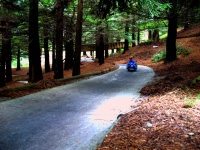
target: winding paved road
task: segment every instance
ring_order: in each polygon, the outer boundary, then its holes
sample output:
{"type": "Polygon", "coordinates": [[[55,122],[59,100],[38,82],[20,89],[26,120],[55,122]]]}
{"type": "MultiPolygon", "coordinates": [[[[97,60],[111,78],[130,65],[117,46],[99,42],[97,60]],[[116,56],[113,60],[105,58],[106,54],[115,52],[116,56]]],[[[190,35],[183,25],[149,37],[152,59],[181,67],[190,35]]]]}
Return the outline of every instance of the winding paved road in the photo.
{"type": "Polygon", "coordinates": [[[101,141],[111,128],[117,118],[118,114],[124,113],[130,110],[130,106],[134,103],[134,98],[140,97],[139,91],[146,83],[150,81],[154,75],[153,69],[143,66],[138,66],[137,72],[128,72],[125,67],[125,65],[120,65],[120,68],[110,73],[99,76],[93,77],[89,79],[59,87],[54,88],[19,98],[3,102],[0,103],[0,150],[93,150],[101,141]]]}

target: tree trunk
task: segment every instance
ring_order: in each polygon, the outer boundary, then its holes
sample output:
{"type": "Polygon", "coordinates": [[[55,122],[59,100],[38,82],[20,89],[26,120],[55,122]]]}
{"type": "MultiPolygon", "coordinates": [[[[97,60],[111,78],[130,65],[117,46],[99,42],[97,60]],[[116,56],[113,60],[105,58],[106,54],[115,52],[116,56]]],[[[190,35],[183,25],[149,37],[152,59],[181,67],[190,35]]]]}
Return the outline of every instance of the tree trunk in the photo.
{"type": "Polygon", "coordinates": [[[4,41],[2,38],[2,48],[0,54],[0,87],[6,86],[5,85],[5,50],[4,41]]]}
{"type": "Polygon", "coordinates": [[[150,30],[148,30],[148,40],[152,40],[152,31],[150,30]]]}
{"type": "Polygon", "coordinates": [[[153,35],[153,43],[156,44],[159,42],[159,31],[158,30],[154,30],[153,35]]]}
{"type": "Polygon", "coordinates": [[[132,24],[132,47],[135,47],[136,45],[135,40],[136,42],[135,31],[136,31],[135,26],[135,19],[133,19],[132,24]]]}
{"type": "Polygon", "coordinates": [[[137,42],[139,46],[140,40],[140,30],[138,26],[137,38],[137,42]]]}
{"type": "Polygon", "coordinates": [[[49,41],[48,36],[48,29],[47,31],[48,26],[44,25],[43,27],[44,33],[44,48],[45,62],[45,70],[46,74],[48,72],[50,72],[50,68],[49,55],[49,50],[48,39],[49,41]]]}
{"type": "Polygon", "coordinates": [[[80,59],[81,51],[82,39],[81,41],[82,37],[82,21],[83,17],[82,19],[83,15],[83,0],[78,0],[78,14],[77,18],[76,33],[75,47],[74,60],[73,65],[73,69],[72,76],[75,76],[80,74],[80,59]]]}
{"type": "Polygon", "coordinates": [[[83,55],[85,56],[87,54],[86,51],[83,51],[83,55]]]}
{"type": "Polygon", "coordinates": [[[104,39],[105,43],[104,44],[105,46],[105,58],[108,58],[108,51],[109,45],[108,40],[108,36],[107,35],[103,37],[105,37],[105,41],[104,39]]]}
{"type": "Polygon", "coordinates": [[[5,56],[6,73],[5,71],[6,74],[6,82],[12,81],[12,68],[11,61],[12,63],[11,48],[11,31],[8,29],[7,29],[3,32],[2,33],[3,40],[2,42],[4,50],[5,56]]]}
{"type": "Polygon", "coordinates": [[[64,77],[63,72],[63,20],[64,6],[64,2],[59,0],[57,0],[58,4],[57,5],[56,24],[56,61],[54,73],[54,79],[59,79],[64,77]]]}
{"type": "Polygon", "coordinates": [[[11,45],[11,32],[9,31],[7,31],[5,36],[6,38],[4,42],[5,42],[5,47],[6,61],[6,82],[12,81],[12,60],[11,45]]]}
{"type": "Polygon", "coordinates": [[[20,61],[20,54],[21,56],[20,52],[21,54],[20,50],[20,46],[18,46],[17,59],[17,66],[16,71],[21,70],[20,61]]]}
{"type": "Polygon", "coordinates": [[[99,46],[99,60],[98,58],[99,65],[100,65],[104,64],[104,39],[103,34],[100,34],[100,36],[99,43],[100,41],[99,46]]]}
{"type": "Polygon", "coordinates": [[[46,36],[44,39],[44,45],[45,59],[45,72],[50,72],[50,68],[49,55],[48,43],[48,39],[46,36]]]}
{"type": "Polygon", "coordinates": [[[29,81],[32,82],[36,82],[43,79],[41,64],[41,54],[39,42],[38,24],[38,0],[30,0],[29,7],[30,8],[29,11],[29,81]]]}
{"type": "Polygon", "coordinates": [[[170,9],[170,13],[168,17],[168,35],[166,43],[166,61],[168,62],[176,60],[177,56],[176,55],[176,44],[177,28],[177,9],[176,11],[177,7],[176,9],[177,1],[175,0],[171,0],[172,6],[171,11],[170,9]]]}
{"type": "Polygon", "coordinates": [[[128,38],[129,32],[129,25],[127,21],[126,23],[125,30],[125,34],[126,38],[125,36],[124,49],[123,53],[124,55],[127,50],[128,52],[129,46],[128,38]]]}
{"type": "Polygon", "coordinates": [[[96,49],[95,47],[96,51],[96,59],[100,58],[99,57],[100,51],[100,43],[99,38],[100,40],[99,35],[100,37],[99,33],[96,33],[96,49]]]}
{"type": "Polygon", "coordinates": [[[100,49],[100,44],[99,46],[100,42],[99,39],[100,41],[100,34],[101,30],[100,32],[100,27],[99,27],[101,23],[100,22],[99,20],[96,25],[96,29],[97,31],[95,35],[96,35],[96,42],[95,40],[96,44],[95,42],[96,48],[95,47],[96,53],[96,59],[99,59],[100,49]]]}
{"type": "Polygon", "coordinates": [[[107,32],[108,33],[109,30],[108,22],[106,22],[106,32],[104,35],[104,44],[105,54],[105,58],[108,58],[108,51],[109,46],[108,43],[109,45],[108,41],[109,43],[108,38],[108,34],[107,34],[106,34],[107,32]]]}
{"type": "Polygon", "coordinates": [[[132,47],[135,47],[136,46],[135,39],[135,34],[136,33],[132,32],[132,47]]]}
{"type": "Polygon", "coordinates": [[[74,47],[74,43],[73,39],[68,40],[70,41],[66,41],[65,46],[66,55],[65,58],[65,62],[64,69],[67,70],[71,69],[73,65],[73,57],[74,47]]]}
{"type": "Polygon", "coordinates": [[[55,70],[55,61],[56,63],[55,54],[55,48],[56,50],[55,41],[55,36],[53,34],[52,45],[52,70],[55,70]]]}

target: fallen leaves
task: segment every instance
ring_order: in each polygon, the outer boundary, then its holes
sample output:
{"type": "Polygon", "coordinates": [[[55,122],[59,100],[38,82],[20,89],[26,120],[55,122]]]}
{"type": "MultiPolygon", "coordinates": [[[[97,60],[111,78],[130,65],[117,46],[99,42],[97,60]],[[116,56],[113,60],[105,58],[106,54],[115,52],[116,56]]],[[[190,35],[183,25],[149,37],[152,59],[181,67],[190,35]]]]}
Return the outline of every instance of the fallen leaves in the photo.
{"type": "Polygon", "coordinates": [[[109,147],[110,150],[114,149],[127,150],[141,149],[142,150],[163,149],[175,150],[173,149],[184,150],[189,149],[191,150],[200,148],[200,125],[199,121],[200,117],[200,109],[192,108],[186,109],[182,107],[184,102],[183,98],[186,93],[180,90],[173,92],[169,92],[164,95],[157,95],[149,98],[145,101],[140,104],[140,108],[135,110],[130,113],[123,115],[118,123],[114,128],[111,133],[107,136],[98,150],[104,150],[104,147],[109,147]]]}

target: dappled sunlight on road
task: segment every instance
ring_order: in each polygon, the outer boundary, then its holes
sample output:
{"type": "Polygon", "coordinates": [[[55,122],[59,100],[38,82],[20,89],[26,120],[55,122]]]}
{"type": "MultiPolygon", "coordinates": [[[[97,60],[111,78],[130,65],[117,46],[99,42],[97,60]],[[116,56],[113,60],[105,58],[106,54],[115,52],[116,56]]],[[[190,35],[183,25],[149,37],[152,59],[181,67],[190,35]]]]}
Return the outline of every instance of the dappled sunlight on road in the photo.
{"type": "Polygon", "coordinates": [[[118,115],[121,114],[125,113],[131,110],[131,107],[134,103],[134,99],[130,96],[119,96],[114,98],[113,98],[109,100],[104,103],[93,112],[92,113],[90,117],[91,117],[92,122],[97,123],[101,125],[106,124],[110,122],[112,122],[116,120],[118,115]]]}

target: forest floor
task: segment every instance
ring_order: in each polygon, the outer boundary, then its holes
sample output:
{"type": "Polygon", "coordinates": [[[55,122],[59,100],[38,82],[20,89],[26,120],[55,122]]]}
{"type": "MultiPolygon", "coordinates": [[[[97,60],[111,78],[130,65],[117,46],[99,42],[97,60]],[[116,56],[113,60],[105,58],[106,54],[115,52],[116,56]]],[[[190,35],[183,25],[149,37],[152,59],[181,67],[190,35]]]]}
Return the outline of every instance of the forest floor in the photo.
{"type": "MultiPolygon", "coordinates": [[[[141,89],[141,98],[139,98],[137,103],[132,106],[132,111],[121,116],[119,120],[112,130],[105,138],[97,149],[100,150],[112,150],[116,149],[123,150],[160,150],[164,149],[173,150],[195,150],[200,149],[200,81],[199,77],[194,83],[194,79],[200,75],[200,23],[184,31],[183,30],[178,32],[178,36],[177,43],[183,45],[187,49],[191,50],[190,55],[179,55],[177,60],[170,63],[164,63],[163,61],[156,63],[152,62],[151,59],[156,52],[165,49],[165,41],[157,45],[158,47],[154,48],[152,44],[150,45],[137,46],[130,49],[124,54],[117,54],[106,59],[104,64],[99,66],[97,62],[82,62],[81,69],[81,74],[84,74],[99,71],[102,73],[110,72],[115,64],[127,63],[130,54],[135,54],[134,59],[140,65],[150,66],[156,73],[154,82],[141,89]]],[[[59,82],[53,79],[53,72],[43,74],[44,80],[31,87],[17,80],[28,80],[28,68],[23,68],[19,71],[13,70],[13,81],[7,84],[5,88],[0,88],[0,100],[7,100],[3,98],[5,97],[15,98],[57,86],[70,83],[78,80],[64,82],[59,82]],[[24,87],[28,88],[19,88],[19,86],[24,87]]],[[[72,71],[70,70],[64,72],[64,77],[66,78],[71,77],[72,71]]]]}

